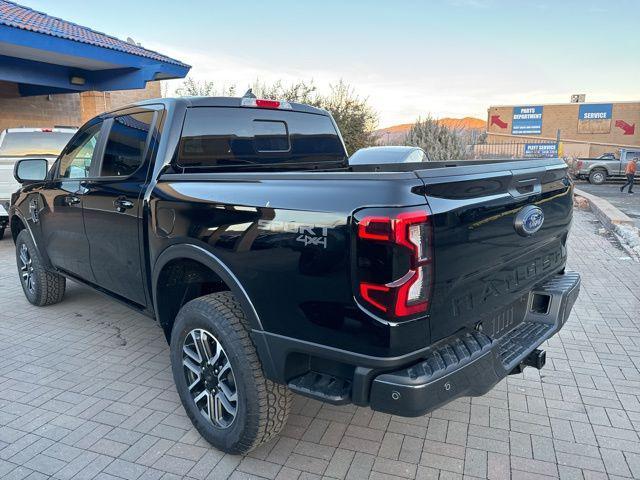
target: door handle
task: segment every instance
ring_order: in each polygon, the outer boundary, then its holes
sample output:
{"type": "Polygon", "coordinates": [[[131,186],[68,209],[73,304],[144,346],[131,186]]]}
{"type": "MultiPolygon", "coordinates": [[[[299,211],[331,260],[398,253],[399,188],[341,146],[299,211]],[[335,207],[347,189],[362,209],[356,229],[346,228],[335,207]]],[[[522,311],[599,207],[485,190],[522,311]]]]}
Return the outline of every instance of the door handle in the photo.
{"type": "Polygon", "coordinates": [[[129,209],[133,208],[134,204],[130,201],[123,197],[121,197],[113,201],[114,206],[118,212],[122,213],[123,212],[128,209],[129,209]]]}
{"type": "Polygon", "coordinates": [[[73,195],[69,195],[65,197],[65,201],[66,205],[70,206],[74,205],[79,204],[81,200],[78,196],[73,195]]]}
{"type": "Polygon", "coordinates": [[[508,190],[511,195],[515,198],[531,195],[537,195],[541,193],[542,187],[540,179],[536,178],[530,178],[526,179],[515,179],[510,186],[508,190]]]}

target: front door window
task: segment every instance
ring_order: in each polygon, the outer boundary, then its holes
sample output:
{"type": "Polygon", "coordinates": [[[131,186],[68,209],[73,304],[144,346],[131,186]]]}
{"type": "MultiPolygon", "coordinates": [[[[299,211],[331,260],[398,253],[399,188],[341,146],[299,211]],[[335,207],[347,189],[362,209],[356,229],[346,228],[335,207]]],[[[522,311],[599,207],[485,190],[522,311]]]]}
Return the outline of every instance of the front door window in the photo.
{"type": "Polygon", "coordinates": [[[100,122],[88,127],[77,136],[71,145],[69,145],[60,160],[59,178],[76,179],[85,178],[90,176],[90,171],[94,157],[94,153],[98,143],[102,122],[100,122]]]}

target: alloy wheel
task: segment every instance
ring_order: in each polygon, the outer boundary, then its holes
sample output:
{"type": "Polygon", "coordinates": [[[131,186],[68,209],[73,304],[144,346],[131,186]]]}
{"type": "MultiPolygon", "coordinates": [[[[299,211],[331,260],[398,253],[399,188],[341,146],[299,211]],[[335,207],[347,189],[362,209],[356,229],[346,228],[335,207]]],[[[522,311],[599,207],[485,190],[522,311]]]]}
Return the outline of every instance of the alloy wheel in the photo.
{"type": "Polygon", "coordinates": [[[19,257],[21,263],[20,268],[20,272],[23,283],[30,293],[35,294],[34,269],[32,259],[29,253],[27,245],[23,243],[20,247],[19,257]]]}
{"type": "Polygon", "coordinates": [[[196,406],[203,416],[216,427],[222,429],[230,427],[236,417],[238,405],[238,395],[234,373],[227,355],[219,341],[209,331],[202,329],[193,329],[187,335],[183,344],[183,368],[189,391],[196,406]]]}

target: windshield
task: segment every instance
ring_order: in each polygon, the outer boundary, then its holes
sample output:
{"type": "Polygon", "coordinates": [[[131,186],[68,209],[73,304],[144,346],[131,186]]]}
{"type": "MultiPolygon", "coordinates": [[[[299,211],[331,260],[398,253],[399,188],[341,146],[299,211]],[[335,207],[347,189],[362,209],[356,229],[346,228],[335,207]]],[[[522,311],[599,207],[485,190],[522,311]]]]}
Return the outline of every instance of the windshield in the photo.
{"type": "Polygon", "coordinates": [[[0,156],[10,156],[15,157],[44,155],[51,156],[58,156],[64,147],[73,135],[73,132],[47,132],[38,131],[34,132],[7,132],[2,143],[0,145],[0,156]]]}

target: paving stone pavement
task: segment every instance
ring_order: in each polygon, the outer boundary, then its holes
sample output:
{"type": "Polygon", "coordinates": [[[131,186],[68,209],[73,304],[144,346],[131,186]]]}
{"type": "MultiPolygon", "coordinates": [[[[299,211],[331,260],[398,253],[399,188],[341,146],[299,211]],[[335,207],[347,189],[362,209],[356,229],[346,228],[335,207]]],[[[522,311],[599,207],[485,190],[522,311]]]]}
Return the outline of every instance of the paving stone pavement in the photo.
{"type": "Polygon", "coordinates": [[[482,398],[462,398],[422,418],[406,419],[351,406],[333,407],[297,396],[289,423],[281,436],[245,457],[225,455],[208,446],[191,426],[173,389],[167,344],[155,323],[83,287],[70,283],[63,303],[45,308],[34,308],[25,301],[17,278],[12,241],[0,241],[0,479],[171,479],[185,477],[195,479],[232,479],[395,478],[423,479],[484,478],[640,478],[640,265],[630,260],[604,236],[598,234],[599,225],[590,213],[577,211],[570,240],[570,266],[583,274],[582,290],[572,316],[560,334],[547,342],[547,366],[540,372],[529,369],[502,382],[482,398]]]}

